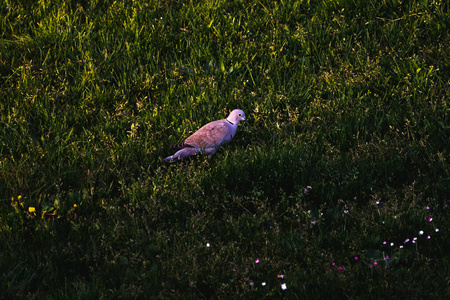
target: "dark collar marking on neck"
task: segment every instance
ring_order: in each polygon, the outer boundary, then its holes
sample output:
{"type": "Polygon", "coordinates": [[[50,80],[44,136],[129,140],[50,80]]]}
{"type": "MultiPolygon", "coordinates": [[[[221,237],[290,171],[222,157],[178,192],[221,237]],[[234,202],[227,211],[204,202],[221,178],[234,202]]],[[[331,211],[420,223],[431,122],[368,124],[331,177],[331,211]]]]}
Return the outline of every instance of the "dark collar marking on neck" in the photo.
{"type": "Polygon", "coordinates": [[[234,123],[227,119],[226,120],[232,125],[234,125],[234,123]]]}

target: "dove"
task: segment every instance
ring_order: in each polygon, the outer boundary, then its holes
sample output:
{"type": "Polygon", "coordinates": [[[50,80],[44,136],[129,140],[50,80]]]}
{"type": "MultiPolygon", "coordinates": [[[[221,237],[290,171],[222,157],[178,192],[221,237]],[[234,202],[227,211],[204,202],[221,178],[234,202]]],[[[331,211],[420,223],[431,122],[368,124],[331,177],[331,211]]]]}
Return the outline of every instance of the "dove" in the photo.
{"type": "Polygon", "coordinates": [[[173,155],[164,159],[164,162],[171,163],[187,158],[202,151],[212,157],[221,146],[230,142],[235,134],[240,121],[247,120],[244,113],[241,109],[236,109],[231,112],[227,118],[211,122],[205,125],[182,142],[171,146],[176,149],[181,149],[173,155]]]}

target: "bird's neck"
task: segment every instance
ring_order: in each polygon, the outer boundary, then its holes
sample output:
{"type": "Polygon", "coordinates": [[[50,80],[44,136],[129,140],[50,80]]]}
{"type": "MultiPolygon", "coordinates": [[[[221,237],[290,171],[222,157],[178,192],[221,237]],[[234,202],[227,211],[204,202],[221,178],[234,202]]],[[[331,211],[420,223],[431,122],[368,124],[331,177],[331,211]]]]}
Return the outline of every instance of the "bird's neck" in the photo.
{"type": "Polygon", "coordinates": [[[231,122],[228,118],[226,119],[231,125],[235,125],[235,123],[231,122]]]}

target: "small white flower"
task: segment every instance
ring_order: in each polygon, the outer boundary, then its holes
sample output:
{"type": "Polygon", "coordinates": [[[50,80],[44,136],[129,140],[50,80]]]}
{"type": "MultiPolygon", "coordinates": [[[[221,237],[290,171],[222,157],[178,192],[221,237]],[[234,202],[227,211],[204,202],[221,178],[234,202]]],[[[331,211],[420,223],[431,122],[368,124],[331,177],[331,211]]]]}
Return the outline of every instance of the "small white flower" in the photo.
{"type": "Polygon", "coordinates": [[[420,232],[419,230],[419,235],[423,235],[424,233],[422,229],[420,232]]]}
{"type": "Polygon", "coordinates": [[[439,229],[437,228],[436,227],[435,232],[439,232],[439,229]]]}
{"type": "Polygon", "coordinates": [[[282,290],[286,290],[287,288],[287,287],[286,283],[282,283],[284,284],[281,284],[281,288],[282,290]]]}
{"type": "Polygon", "coordinates": [[[395,245],[394,244],[392,241],[390,244],[391,247],[395,245]]]}
{"type": "Polygon", "coordinates": [[[210,243],[206,243],[206,247],[210,247],[210,243]]]}
{"type": "Polygon", "coordinates": [[[262,282],[262,286],[266,286],[266,282],[262,282]]]}

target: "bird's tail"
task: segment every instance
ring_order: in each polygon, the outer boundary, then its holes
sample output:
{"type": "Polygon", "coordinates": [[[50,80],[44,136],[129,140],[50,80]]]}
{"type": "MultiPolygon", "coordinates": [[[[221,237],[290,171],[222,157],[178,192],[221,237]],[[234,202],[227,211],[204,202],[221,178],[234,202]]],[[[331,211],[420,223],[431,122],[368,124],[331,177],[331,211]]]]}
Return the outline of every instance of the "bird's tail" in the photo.
{"type": "Polygon", "coordinates": [[[198,152],[195,148],[185,148],[176,152],[175,154],[164,159],[164,162],[169,163],[174,163],[174,162],[182,160],[191,156],[197,153],[198,152]]]}

